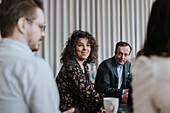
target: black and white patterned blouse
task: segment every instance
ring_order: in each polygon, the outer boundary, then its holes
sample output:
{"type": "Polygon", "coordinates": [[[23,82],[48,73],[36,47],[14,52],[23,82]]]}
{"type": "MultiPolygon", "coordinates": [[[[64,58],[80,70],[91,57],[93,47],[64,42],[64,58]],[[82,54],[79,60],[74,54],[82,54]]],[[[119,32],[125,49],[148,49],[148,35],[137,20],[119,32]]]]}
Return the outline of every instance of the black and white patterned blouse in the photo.
{"type": "Polygon", "coordinates": [[[90,79],[90,75],[88,67],[89,66],[85,63],[83,64],[85,69],[85,73],[84,74],[78,62],[74,59],[69,62],[63,65],[56,79],[56,82],[59,90],[60,98],[60,109],[62,112],[66,110],[66,108],[71,107],[75,107],[79,109],[81,113],[94,113],[98,111],[102,107],[103,103],[103,94],[100,94],[95,91],[92,86],[90,79]]]}

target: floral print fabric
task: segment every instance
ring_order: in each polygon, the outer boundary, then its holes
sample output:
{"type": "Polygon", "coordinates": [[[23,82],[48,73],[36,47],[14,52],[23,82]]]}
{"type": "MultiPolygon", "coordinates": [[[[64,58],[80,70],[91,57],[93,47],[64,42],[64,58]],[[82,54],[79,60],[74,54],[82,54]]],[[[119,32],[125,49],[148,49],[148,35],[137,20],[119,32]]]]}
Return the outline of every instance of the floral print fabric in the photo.
{"type": "Polygon", "coordinates": [[[56,79],[56,82],[59,90],[60,96],[60,109],[61,111],[65,111],[66,108],[71,107],[75,107],[79,109],[81,113],[94,113],[98,111],[100,111],[99,110],[103,104],[103,95],[96,92],[93,88],[91,84],[89,71],[88,66],[85,62],[84,64],[85,72],[84,74],[80,66],[76,60],[74,58],[73,60],[63,65],[56,79]]]}

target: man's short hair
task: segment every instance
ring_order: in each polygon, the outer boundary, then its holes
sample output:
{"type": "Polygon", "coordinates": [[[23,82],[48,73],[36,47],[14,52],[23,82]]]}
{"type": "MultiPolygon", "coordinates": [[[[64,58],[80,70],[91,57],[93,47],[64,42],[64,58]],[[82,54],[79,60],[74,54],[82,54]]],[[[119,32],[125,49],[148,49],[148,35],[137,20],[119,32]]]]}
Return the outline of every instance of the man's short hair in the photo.
{"type": "Polygon", "coordinates": [[[0,5],[0,29],[2,37],[12,36],[10,35],[12,35],[17,22],[20,17],[26,17],[24,18],[35,19],[36,17],[36,13],[35,15],[36,11],[35,13],[36,8],[39,8],[43,10],[43,2],[40,0],[2,0],[1,4],[0,5]]]}
{"type": "Polygon", "coordinates": [[[121,41],[117,43],[116,46],[115,50],[115,54],[117,54],[117,50],[119,46],[129,46],[130,49],[129,56],[132,50],[132,48],[129,43],[121,41]]]}

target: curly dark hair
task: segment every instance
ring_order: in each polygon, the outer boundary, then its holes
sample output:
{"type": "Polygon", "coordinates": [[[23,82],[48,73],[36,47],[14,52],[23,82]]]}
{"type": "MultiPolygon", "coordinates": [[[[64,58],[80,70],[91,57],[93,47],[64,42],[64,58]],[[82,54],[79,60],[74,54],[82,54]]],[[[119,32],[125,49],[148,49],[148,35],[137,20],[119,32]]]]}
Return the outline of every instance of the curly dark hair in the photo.
{"type": "Polygon", "coordinates": [[[80,30],[75,30],[70,37],[69,36],[67,43],[66,41],[66,46],[61,54],[61,57],[60,62],[64,64],[68,62],[73,59],[76,54],[76,46],[78,42],[79,38],[87,38],[89,40],[91,48],[91,51],[89,56],[86,60],[87,63],[97,63],[98,57],[98,45],[95,39],[89,32],[80,30]]]}

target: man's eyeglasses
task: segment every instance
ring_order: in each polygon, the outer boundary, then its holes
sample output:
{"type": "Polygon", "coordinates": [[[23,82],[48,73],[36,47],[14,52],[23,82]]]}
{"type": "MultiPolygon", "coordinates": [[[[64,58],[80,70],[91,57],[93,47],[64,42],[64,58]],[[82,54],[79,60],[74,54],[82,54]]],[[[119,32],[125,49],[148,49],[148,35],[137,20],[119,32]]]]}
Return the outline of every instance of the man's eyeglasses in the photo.
{"type": "Polygon", "coordinates": [[[45,31],[46,25],[44,24],[39,23],[27,18],[26,19],[26,20],[32,23],[33,23],[37,24],[40,28],[42,32],[45,31]]]}

